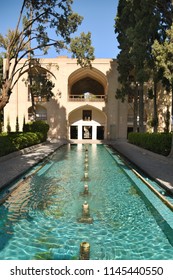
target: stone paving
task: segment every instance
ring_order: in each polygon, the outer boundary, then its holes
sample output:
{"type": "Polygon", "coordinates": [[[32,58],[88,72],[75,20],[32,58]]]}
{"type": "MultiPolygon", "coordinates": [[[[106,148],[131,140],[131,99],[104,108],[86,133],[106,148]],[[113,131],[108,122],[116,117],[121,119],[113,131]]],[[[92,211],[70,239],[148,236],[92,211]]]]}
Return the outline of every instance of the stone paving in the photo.
{"type": "Polygon", "coordinates": [[[163,185],[163,187],[173,194],[173,158],[163,156],[144,149],[131,144],[126,141],[119,140],[114,142],[110,143],[112,147],[132,163],[142,170],[144,172],[150,177],[157,181],[161,184],[163,185]]]}
{"type": "Polygon", "coordinates": [[[39,162],[54,151],[59,147],[64,144],[63,142],[59,141],[60,142],[52,143],[46,143],[27,148],[18,152],[15,152],[10,154],[6,156],[0,157],[0,190],[4,186],[8,184],[15,179],[26,172],[26,171],[39,162]]]}

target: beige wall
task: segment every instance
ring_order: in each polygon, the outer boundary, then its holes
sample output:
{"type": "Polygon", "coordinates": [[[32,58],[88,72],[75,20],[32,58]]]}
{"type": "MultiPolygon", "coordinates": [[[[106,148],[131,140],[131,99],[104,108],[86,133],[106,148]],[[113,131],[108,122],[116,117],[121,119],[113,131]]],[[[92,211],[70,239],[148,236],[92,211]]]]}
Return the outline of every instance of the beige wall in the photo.
{"type": "MultiPolygon", "coordinates": [[[[95,121],[101,124],[104,123],[105,127],[105,138],[109,139],[126,138],[127,132],[127,104],[120,101],[115,98],[116,90],[118,86],[118,80],[117,65],[115,60],[107,59],[96,59],[92,64],[93,69],[82,69],[77,65],[76,60],[65,57],[56,57],[58,58],[46,59],[41,59],[40,62],[42,67],[46,68],[53,73],[52,80],[55,84],[53,91],[55,96],[48,102],[40,103],[40,105],[47,109],[47,120],[50,126],[49,135],[52,138],[68,138],[69,134],[69,126],[72,121],[72,118],[79,120],[82,114],[82,108],[92,108],[93,114],[95,121]],[[107,96],[106,101],[96,102],[92,102],[87,100],[79,101],[69,101],[68,96],[72,83],[86,76],[90,76],[98,81],[103,85],[107,96]]],[[[20,78],[14,89],[9,102],[4,111],[4,127],[6,130],[7,124],[7,119],[9,116],[11,128],[15,131],[16,119],[17,115],[19,119],[20,130],[22,130],[24,115],[27,123],[28,119],[28,108],[32,105],[28,100],[28,89],[23,80],[24,77],[20,78]]]]}

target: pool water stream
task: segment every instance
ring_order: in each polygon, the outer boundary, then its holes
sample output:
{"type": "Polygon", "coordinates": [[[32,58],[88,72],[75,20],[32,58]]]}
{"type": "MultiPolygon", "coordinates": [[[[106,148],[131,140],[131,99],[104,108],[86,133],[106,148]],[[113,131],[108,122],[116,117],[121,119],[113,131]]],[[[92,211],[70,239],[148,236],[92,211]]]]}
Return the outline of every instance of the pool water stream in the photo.
{"type": "MultiPolygon", "coordinates": [[[[0,207],[0,260],[34,260],[41,259],[64,260],[72,260],[79,259],[79,251],[80,243],[85,241],[91,244],[90,259],[94,260],[135,259],[173,259],[173,248],[165,230],[159,226],[164,223],[163,217],[160,217],[145,197],[141,196],[136,183],[124,172],[124,168],[129,168],[120,165],[104,145],[79,145],[66,145],[60,148],[52,155],[44,166],[32,176],[26,177],[20,185],[15,189],[4,203],[0,207]],[[88,223],[79,222],[82,215],[82,204],[86,201],[88,203],[93,223],[88,223]],[[83,195],[85,183],[89,188],[89,195],[83,195]],[[85,172],[89,173],[85,178],[85,172]]],[[[138,178],[137,180],[146,187],[138,178]]],[[[169,215],[173,214],[169,209],[169,215]]]]}

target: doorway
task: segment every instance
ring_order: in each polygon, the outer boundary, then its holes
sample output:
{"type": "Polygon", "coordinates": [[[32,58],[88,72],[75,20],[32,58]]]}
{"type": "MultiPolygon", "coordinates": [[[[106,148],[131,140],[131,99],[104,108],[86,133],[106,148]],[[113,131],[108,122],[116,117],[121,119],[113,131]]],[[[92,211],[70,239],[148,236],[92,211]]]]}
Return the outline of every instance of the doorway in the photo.
{"type": "Polygon", "coordinates": [[[97,139],[99,140],[103,140],[104,138],[104,126],[97,126],[97,139]]]}
{"type": "Polygon", "coordinates": [[[78,126],[71,126],[70,129],[70,139],[78,139],[78,126]]]}

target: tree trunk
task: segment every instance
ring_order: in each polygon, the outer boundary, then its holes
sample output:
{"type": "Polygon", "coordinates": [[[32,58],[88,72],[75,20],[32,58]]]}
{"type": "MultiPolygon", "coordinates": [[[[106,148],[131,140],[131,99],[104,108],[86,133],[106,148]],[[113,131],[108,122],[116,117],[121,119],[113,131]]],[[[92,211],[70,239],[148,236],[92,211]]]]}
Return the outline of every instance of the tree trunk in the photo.
{"type": "Polygon", "coordinates": [[[137,118],[138,114],[138,86],[136,86],[134,94],[134,110],[133,125],[133,132],[137,132],[138,130],[137,118]]]}
{"type": "Polygon", "coordinates": [[[173,84],[172,86],[172,100],[171,105],[172,103],[171,114],[171,129],[172,137],[171,150],[169,156],[169,157],[173,158],[173,84]]]}
{"type": "Polygon", "coordinates": [[[144,102],[143,100],[144,96],[143,89],[143,85],[142,83],[139,87],[139,132],[143,133],[144,131],[144,123],[143,125],[144,121],[144,102]]]}
{"type": "Polygon", "coordinates": [[[3,83],[2,88],[0,99],[0,111],[3,110],[3,109],[9,101],[10,96],[11,92],[11,82],[8,80],[7,80],[3,83]]]}
{"type": "Polygon", "coordinates": [[[29,72],[28,76],[29,80],[29,92],[31,96],[32,112],[33,121],[37,120],[36,119],[36,107],[33,93],[32,88],[32,81],[31,72],[31,68],[29,65],[29,72]]]}
{"type": "Polygon", "coordinates": [[[157,133],[158,129],[158,121],[157,106],[157,83],[158,82],[154,81],[154,98],[153,102],[154,102],[153,106],[154,112],[153,111],[154,117],[153,116],[154,123],[154,132],[157,133]]]}
{"type": "MultiPolygon", "coordinates": [[[[33,93],[32,84],[33,86],[32,70],[32,65],[31,52],[30,50],[28,54],[29,64],[29,71],[28,76],[29,80],[30,88],[29,87],[31,97],[32,107],[33,121],[37,120],[36,119],[36,107],[33,93]]],[[[31,43],[32,37],[31,39],[31,34],[32,33],[30,32],[28,38],[29,38],[29,40],[28,49],[31,50],[31,43]]],[[[29,18],[32,22],[33,15],[33,11],[31,7],[30,6],[30,11],[29,18]]],[[[30,29],[30,31],[32,31],[31,30],[32,26],[31,24],[30,29]]]]}

